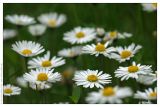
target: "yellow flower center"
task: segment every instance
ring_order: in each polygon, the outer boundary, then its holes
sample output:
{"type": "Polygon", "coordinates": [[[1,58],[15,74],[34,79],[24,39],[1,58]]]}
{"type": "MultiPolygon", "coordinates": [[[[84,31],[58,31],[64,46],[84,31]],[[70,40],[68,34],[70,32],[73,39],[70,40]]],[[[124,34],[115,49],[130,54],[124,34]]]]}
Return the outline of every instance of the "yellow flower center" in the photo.
{"type": "Polygon", "coordinates": [[[48,21],[48,25],[51,27],[55,27],[56,25],[56,20],[55,19],[51,19],[48,21]]]}
{"type": "Polygon", "coordinates": [[[50,61],[46,60],[48,61],[43,61],[42,64],[43,67],[50,67],[52,65],[51,61],[50,61]]]}
{"type": "Polygon", "coordinates": [[[133,73],[137,72],[139,69],[137,66],[129,66],[128,68],[128,72],[133,73]]]}
{"type": "Polygon", "coordinates": [[[76,35],[77,38],[81,38],[85,37],[85,34],[82,32],[78,32],[76,35]]]}
{"type": "Polygon", "coordinates": [[[152,3],[152,6],[156,8],[157,8],[157,3],[152,3]]]}
{"type": "Polygon", "coordinates": [[[11,94],[12,93],[12,89],[10,88],[6,88],[5,90],[4,88],[4,93],[11,94]]]}
{"type": "Polygon", "coordinates": [[[99,43],[96,45],[96,46],[95,50],[101,52],[105,51],[105,46],[103,44],[99,43]]]}
{"type": "Polygon", "coordinates": [[[92,82],[96,82],[98,79],[99,78],[95,75],[89,75],[87,78],[88,81],[92,82]]]}
{"type": "Polygon", "coordinates": [[[151,92],[149,96],[152,97],[156,97],[157,95],[157,93],[156,92],[152,92],[152,94],[151,92]]]}
{"type": "Polygon", "coordinates": [[[46,73],[40,73],[39,75],[38,73],[37,80],[40,81],[47,81],[48,79],[48,77],[46,73]]]}
{"type": "Polygon", "coordinates": [[[28,49],[24,49],[21,53],[24,55],[28,55],[32,54],[32,51],[28,49]]]}
{"type": "Polygon", "coordinates": [[[115,38],[117,36],[117,32],[115,31],[111,32],[110,31],[110,36],[111,38],[115,38]]]}
{"type": "Polygon", "coordinates": [[[132,52],[131,54],[131,51],[123,50],[125,51],[122,51],[120,55],[122,59],[125,58],[129,58],[127,57],[131,56],[132,52]]]}
{"type": "Polygon", "coordinates": [[[111,96],[115,94],[114,89],[111,87],[107,87],[103,89],[103,95],[106,96],[111,96]]]}

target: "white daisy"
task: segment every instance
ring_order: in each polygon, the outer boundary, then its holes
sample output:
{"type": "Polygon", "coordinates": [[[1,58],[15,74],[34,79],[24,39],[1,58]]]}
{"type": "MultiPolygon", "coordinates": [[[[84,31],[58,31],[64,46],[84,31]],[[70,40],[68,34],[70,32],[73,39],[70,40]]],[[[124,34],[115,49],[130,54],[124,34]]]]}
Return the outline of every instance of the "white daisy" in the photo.
{"type": "Polygon", "coordinates": [[[47,26],[48,27],[55,28],[59,27],[66,22],[67,18],[66,19],[66,15],[62,14],[54,13],[47,13],[40,15],[38,18],[38,19],[40,22],[41,23],[47,26]]]}
{"type": "Polygon", "coordinates": [[[7,21],[13,24],[22,26],[26,26],[32,24],[36,22],[34,18],[26,15],[18,15],[14,14],[16,15],[7,15],[5,18],[7,21]]]}
{"type": "Polygon", "coordinates": [[[64,64],[65,64],[65,60],[60,57],[61,58],[58,58],[55,56],[50,59],[50,51],[49,51],[42,57],[40,57],[34,58],[28,62],[29,67],[27,68],[51,68],[60,66],[64,64]]]}
{"type": "Polygon", "coordinates": [[[151,68],[151,66],[145,65],[137,64],[134,62],[132,62],[132,65],[127,67],[122,67],[120,66],[115,72],[115,77],[120,78],[121,78],[121,81],[126,80],[130,79],[128,78],[133,78],[138,79],[139,75],[142,74],[147,74],[153,72],[151,68]]]}
{"type": "Polygon", "coordinates": [[[105,32],[104,28],[97,28],[96,31],[98,36],[102,36],[106,33],[105,32]]]}
{"type": "Polygon", "coordinates": [[[157,9],[157,3],[142,3],[143,10],[149,12],[156,11],[157,9]]]}
{"type": "Polygon", "coordinates": [[[34,25],[29,26],[29,28],[28,29],[30,33],[34,36],[39,36],[43,35],[46,30],[46,26],[45,26],[41,24],[38,24],[34,25]]]}
{"type": "Polygon", "coordinates": [[[140,101],[139,104],[152,104],[152,102],[150,101],[140,101]]]}
{"type": "Polygon", "coordinates": [[[130,33],[125,32],[121,33],[117,31],[109,31],[111,32],[106,32],[104,39],[104,41],[113,41],[115,39],[123,39],[127,38],[132,37],[132,34],[130,33]]]}
{"type": "Polygon", "coordinates": [[[18,78],[16,79],[19,86],[24,87],[24,88],[28,87],[28,82],[22,77],[24,76],[20,77],[16,77],[18,78]]]}
{"type": "Polygon", "coordinates": [[[114,87],[105,87],[104,89],[100,89],[98,92],[94,92],[88,93],[90,94],[86,97],[86,101],[89,103],[93,104],[94,103],[98,103],[100,104],[103,103],[101,104],[106,103],[122,103],[122,99],[133,95],[131,94],[133,93],[131,89],[128,87],[122,87],[124,88],[116,86],[114,87]]]}
{"type": "Polygon", "coordinates": [[[86,43],[92,41],[94,38],[95,40],[96,34],[96,33],[95,29],[87,27],[83,28],[81,27],[77,27],[75,28],[71,31],[64,34],[64,36],[63,41],[64,39],[67,43],[68,42],[72,44],[77,44],[75,43],[79,44],[86,43]]]}
{"type": "Polygon", "coordinates": [[[53,73],[54,69],[50,69],[41,68],[34,70],[30,70],[32,71],[28,73],[25,73],[23,76],[25,80],[31,83],[35,83],[37,85],[45,83],[53,83],[61,80],[61,76],[60,73],[57,72],[53,73]]]}
{"type": "Polygon", "coordinates": [[[155,73],[149,73],[147,74],[143,74],[139,75],[139,78],[138,76],[137,82],[138,82],[145,85],[152,85],[156,80],[157,82],[157,74],[155,73]]]}
{"type": "Polygon", "coordinates": [[[135,93],[134,98],[138,99],[151,100],[156,100],[157,98],[157,87],[155,87],[154,90],[151,88],[145,89],[145,92],[138,91],[135,93]]]}
{"type": "Polygon", "coordinates": [[[21,88],[15,86],[10,84],[6,84],[8,85],[4,85],[3,88],[3,95],[6,96],[18,95],[21,94],[21,88]]]}
{"type": "Polygon", "coordinates": [[[107,46],[111,43],[109,42],[104,43],[106,44],[97,43],[97,45],[93,44],[84,46],[82,49],[82,52],[88,54],[95,55],[96,57],[100,55],[101,54],[107,57],[110,57],[110,54],[116,51],[114,47],[109,47],[107,46]]]}
{"type": "Polygon", "coordinates": [[[74,47],[66,49],[60,50],[58,53],[59,56],[66,57],[75,57],[81,54],[82,52],[82,47],[80,46],[74,46],[74,47]]]}
{"type": "Polygon", "coordinates": [[[117,53],[113,53],[111,54],[111,58],[112,58],[120,62],[121,64],[121,62],[125,62],[126,60],[130,60],[130,58],[134,56],[139,50],[140,48],[141,50],[142,46],[138,45],[137,46],[133,43],[127,47],[125,45],[124,49],[123,47],[116,47],[116,49],[117,53]]]}
{"type": "Polygon", "coordinates": [[[79,85],[81,85],[86,88],[90,87],[91,88],[95,87],[99,88],[103,88],[103,85],[111,83],[111,80],[109,79],[113,78],[108,74],[105,73],[103,74],[102,75],[103,71],[98,72],[100,71],[97,70],[89,70],[89,69],[85,71],[76,72],[74,76],[74,79],[73,79],[79,87],[79,85]]]}
{"type": "Polygon", "coordinates": [[[12,45],[12,49],[21,55],[27,57],[35,56],[45,51],[43,48],[43,46],[42,46],[38,43],[32,42],[34,41],[30,41],[22,40],[24,41],[19,41],[12,45]]]}
{"type": "Polygon", "coordinates": [[[13,29],[4,29],[3,32],[3,40],[9,39],[15,37],[17,35],[17,31],[13,29]]]}
{"type": "Polygon", "coordinates": [[[43,90],[48,89],[52,87],[52,84],[51,83],[47,83],[41,82],[43,83],[37,83],[39,84],[33,83],[29,83],[29,85],[32,89],[37,90],[43,90]]]}

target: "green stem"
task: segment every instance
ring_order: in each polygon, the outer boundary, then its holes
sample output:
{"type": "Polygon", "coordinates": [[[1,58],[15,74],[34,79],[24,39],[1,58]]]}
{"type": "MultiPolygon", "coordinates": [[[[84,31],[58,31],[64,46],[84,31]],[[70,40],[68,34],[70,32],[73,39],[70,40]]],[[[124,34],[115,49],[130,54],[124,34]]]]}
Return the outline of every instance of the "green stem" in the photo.
{"type": "Polygon", "coordinates": [[[26,72],[29,72],[27,64],[28,62],[28,57],[24,57],[25,68],[26,72]]]}

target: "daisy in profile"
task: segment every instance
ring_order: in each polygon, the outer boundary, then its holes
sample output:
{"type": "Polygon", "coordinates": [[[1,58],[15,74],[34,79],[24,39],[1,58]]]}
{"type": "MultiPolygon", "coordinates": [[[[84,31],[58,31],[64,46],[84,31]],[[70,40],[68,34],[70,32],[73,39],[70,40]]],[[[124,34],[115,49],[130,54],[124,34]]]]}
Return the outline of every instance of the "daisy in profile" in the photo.
{"type": "Polygon", "coordinates": [[[66,49],[60,50],[58,53],[59,56],[66,57],[71,57],[72,58],[77,56],[81,54],[82,54],[82,47],[80,46],[74,46],[74,47],[66,49]]]}
{"type": "Polygon", "coordinates": [[[144,92],[138,91],[135,93],[134,98],[138,99],[149,100],[156,100],[157,98],[157,87],[153,88],[155,89],[150,88],[146,89],[145,90],[144,92]]]}
{"type": "Polygon", "coordinates": [[[12,49],[21,55],[25,57],[30,57],[35,56],[45,51],[43,48],[43,46],[42,46],[38,43],[32,42],[34,41],[30,41],[22,40],[24,41],[19,41],[12,45],[12,49]]]}
{"type": "Polygon", "coordinates": [[[17,31],[13,29],[4,29],[3,32],[3,40],[5,40],[15,37],[17,35],[17,31]]]}
{"type": "Polygon", "coordinates": [[[22,87],[24,88],[28,87],[28,83],[23,77],[22,75],[21,77],[17,77],[16,81],[17,79],[17,84],[22,87]]]}
{"type": "Polygon", "coordinates": [[[26,15],[20,15],[14,14],[16,15],[7,15],[5,18],[7,21],[13,24],[21,26],[26,26],[32,24],[34,24],[36,22],[34,18],[26,15]]]}
{"type": "Polygon", "coordinates": [[[54,28],[60,27],[61,25],[65,23],[67,19],[66,16],[67,15],[55,13],[46,13],[44,14],[43,14],[38,17],[38,21],[43,24],[47,26],[47,27],[54,28]]]}
{"type": "Polygon", "coordinates": [[[49,89],[53,86],[52,85],[51,83],[47,83],[43,82],[38,84],[34,83],[29,83],[29,87],[33,89],[34,90],[44,90],[49,89]]]}
{"type": "Polygon", "coordinates": [[[87,45],[82,48],[82,52],[88,54],[95,55],[96,57],[100,55],[101,54],[107,57],[110,57],[110,54],[116,51],[114,47],[109,47],[107,46],[111,43],[109,42],[104,43],[106,44],[98,43],[95,45],[96,44],[87,45]]]}
{"type": "Polygon", "coordinates": [[[120,87],[117,86],[113,87],[106,87],[102,89],[101,88],[98,92],[94,92],[88,93],[90,94],[86,97],[86,101],[89,103],[93,104],[97,103],[101,104],[108,103],[123,103],[122,100],[122,99],[127,97],[132,96],[133,92],[132,91],[129,87],[120,87]]]}
{"type": "Polygon", "coordinates": [[[88,87],[91,88],[95,87],[99,88],[103,88],[103,85],[111,83],[111,80],[109,79],[113,78],[108,74],[102,72],[104,71],[93,70],[89,70],[89,69],[85,71],[81,71],[79,72],[77,71],[74,76],[74,79],[73,79],[78,86],[82,85],[83,87],[88,88],[88,87]]]}
{"type": "Polygon", "coordinates": [[[46,26],[45,26],[41,24],[38,24],[34,25],[29,26],[29,28],[28,29],[30,33],[34,36],[40,36],[44,34],[46,30],[46,26]]]}
{"type": "Polygon", "coordinates": [[[151,68],[151,66],[145,65],[137,64],[134,62],[131,63],[133,64],[127,67],[122,67],[120,66],[115,72],[115,77],[120,78],[121,78],[121,81],[126,80],[130,79],[128,78],[133,78],[138,79],[139,77],[139,75],[143,74],[147,74],[153,72],[151,68]]]}
{"type": "Polygon", "coordinates": [[[157,3],[142,3],[143,10],[149,12],[156,11],[157,9],[157,3]]]}
{"type": "Polygon", "coordinates": [[[41,84],[39,85],[46,83],[54,83],[61,80],[61,76],[60,73],[57,72],[53,73],[54,69],[50,69],[40,68],[38,69],[34,70],[30,70],[32,71],[28,73],[25,73],[23,76],[25,80],[31,83],[36,83],[34,84],[38,85],[41,84]]]}
{"type": "Polygon", "coordinates": [[[97,35],[101,37],[102,36],[106,33],[105,32],[104,28],[97,28],[96,31],[97,35]]]}
{"type": "Polygon", "coordinates": [[[133,42],[132,44],[127,47],[125,45],[124,49],[123,47],[116,47],[116,53],[112,53],[111,55],[111,59],[112,58],[120,62],[121,64],[121,62],[125,62],[126,60],[130,60],[130,58],[131,58],[143,47],[139,45],[136,46],[133,42]]]}
{"type": "Polygon", "coordinates": [[[50,51],[46,51],[48,52],[42,57],[33,58],[33,59],[28,62],[29,67],[27,68],[52,68],[60,66],[65,64],[65,60],[60,57],[61,58],[58,58],[55,56],[51,58],[50,51]]]}
{"type": "Polygon", "coordinates": [[[3,95],[6,96],[18,95],[21,94],[21,88],[15,86],[10,84],[6,84],[8,85],[4,85],[3,88],[3,95]]]}
{"type": "Polygon", "coordinates": [[[64,34],[64,36],[63,40],[65,40],[65,41],[70,43],[73,44],[80,44],[89,42],[93,40],[93,38],[94,40],[96,36],[96,32],[94,28],[84,27],[86,28],[79,27],[74,28],[73,30],[68,32],[64,34]]]}
{"type": "Polygon", "coordinates": [[[157,73],[150,73],[146,74],[143,74],[139,75],[138,80],[137,78],[137,82],[138,82],[145,85],[151,85],[155,82],[157,81],[157,73]]]}
{"type": "Polygon", "coordinates": [[[127,38],[132,37],[132,34],[130,33],[125,32],[121,33],[117,31],[109,31],[111,32],[106,32],[104,39],[104,41],[113,41],[115,39],[123,39],[127,38]]]}

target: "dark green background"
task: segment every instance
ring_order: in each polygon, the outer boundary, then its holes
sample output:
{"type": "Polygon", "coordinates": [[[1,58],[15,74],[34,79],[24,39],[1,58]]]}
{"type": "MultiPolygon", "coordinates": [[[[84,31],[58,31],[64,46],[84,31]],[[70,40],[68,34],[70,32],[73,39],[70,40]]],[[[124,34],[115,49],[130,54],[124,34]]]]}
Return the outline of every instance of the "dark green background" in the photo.
{"type": "MultiPolygon", "coordinates": [[[[142,45],[143,47],[137,55],[131,59],[139,63],[144,64],[153,65],[152,69],[155,70],[157,69],[157,38],[153,35],[153,31],[157,30],[157,12],[151,12],[149,13],[142,10],[142,6],[139,4],[50,4],[18,4],[4,4],[4,17],[9,14],[24,14],[36,17],[43,13],[54,12],[63,13],[67,15],[67,22],[63,25],[55,30],[51,29],[47,29],[46,33],[43,36],[38,42],[44,46],[46,50],[50,50],[53,55],[57,55],[58,51],[64,48],[71,47],[70,44],[62,40],[63,34],[68,31],[77,26],[104,27],[106,31],[115,30],[122,32],[129,32],[133,34],[133,37],[128,39],[120,40],[113,44],[113,46],[122,46],[131,44],[132,42],[138,44],[142,45]]],[[[21,75],[24,70],[24,64],[23,57],[11,50],[11,46],[18,38],[14,38],[6,41],[4,41],[4,72],[3,70],[4,78],[4,84],[10,83],[16,85],[16,77],[21,75]]],[[[114,78],[114,73],[115,69],[117,69],[119,65],[123,65],[114,60],[110,60],[107,58],[100,59],[90,55],[83,55],[77,58],[78,69],[95,69],[102,70],[112,75],[113,79],[113,83],[109,85],[114,86],[119,79],[114,78]],[[104,61],[103,65],[101,61],[104,61]]],[[[65,85],[60,83],[56,83],[50,90],[45,92],[45,96],[47,97],[47,103],[53,103],[64,102],[68,101],[72,103],[67,94],[65,85]]],[[[38,103],[38,102],[42,96],[38,92],[31,90],[26,89],[22,89],[22,95],[14,96],[10,98],[8,103],[38,103]]],[[[135,80],[130,79],[130,80],[118,83],[119,86],[131,86],[135,92],[138,89],[143,90],[148,87],[136,83],[135,80]]],[[[24,27],[19,30],[18,36],[20,40],[31,40],[35,41],[36,40],[28,31],[27,27],[24,27]]],[[[71,59],[67,59],[67,63],[63,66],[55,69],[56,71],[61,72],[68,66],[73,65],[74,61],[71,59]]],[[[16,26],[7,22],[8,21],[4,20],[4,28],[12,28],[16,29],[16,26]]],[[[85,89],[83,94],[81,94],[81,98],[79,103],[85,103],[84,98],[87,92],[92,90],[85,89]]],[[[134,98],[124,99],[124,103],[138,103],[139,100],[132,99],[134,98]]],[[[4,103],[7,103],[5,97],[4,99],[4,103]]],[[[152,86],[150,87],[155,87],[155,84],[152,86]]]]}

